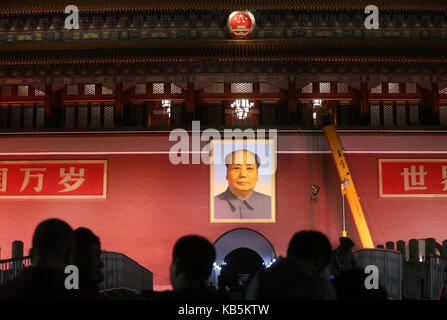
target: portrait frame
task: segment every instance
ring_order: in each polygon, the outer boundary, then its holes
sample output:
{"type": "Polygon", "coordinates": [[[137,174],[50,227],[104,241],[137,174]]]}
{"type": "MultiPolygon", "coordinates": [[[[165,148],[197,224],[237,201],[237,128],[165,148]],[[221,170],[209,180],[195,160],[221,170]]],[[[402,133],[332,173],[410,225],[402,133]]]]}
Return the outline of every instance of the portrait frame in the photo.
{"type": "Polygon", "coordinates": [[[267,138],[265,139],[231,139],[211,140],[210,145],[210,223],[276,223],[276,140],[267,138]],[[256,154],[259,158],[261,163],[258,169],[258,180],[254,189],[258,194],[260,193],[264,196],[269,196],[271,200],[270,215],[268,218],[220,218],[216,217],[215,206],[215,197],[225,191],[228,186],[228,182],[225,177],[226,175],[226,168],[224,160],[228,154],[240,150],[246,150],[256,154]],[[221,158],[216,163],[216,157],[221,158]]]}

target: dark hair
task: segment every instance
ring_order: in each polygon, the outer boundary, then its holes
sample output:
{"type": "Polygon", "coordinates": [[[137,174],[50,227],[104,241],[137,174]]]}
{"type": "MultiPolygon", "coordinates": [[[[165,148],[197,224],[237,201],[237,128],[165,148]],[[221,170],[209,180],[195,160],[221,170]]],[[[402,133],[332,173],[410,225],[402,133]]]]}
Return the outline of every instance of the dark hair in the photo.
{"type": "Polygon", "coordinates": [[[302,231],[295,233],[290,241],[287,252],[288,257],[292,257],[300,261],[313,261],[321,264],[324,266],[328,264],[331,256],[332,248],[330,243],[327,237],[322,233],[318,231],[310,231],[302,231]]]}
{"type": "Polygon", "coordinates": [[[36,256],[45,257],[60,257],[64,255],[68,249],[73,248],[74,236],[72,228],[64,221],[57,219],[49,219],[40,223],[35,230],[32,241],[33,251],[36,256]]]}
{"type": "Polygon", "coordinates": [[[101,244],[99,239],[90,229],[82,227],[79,228],[74,231],[74,232],[75,243],[76,249],[84,252],[88,251],[92,246],[101,244]]]}
{"type": "Polygon", "coordinates": [[[355,244],[350,238],[346,237],[341,237],[339,239],[340,241],[340,245],[347,248],[351,248],[355,246],[355,244]]]}
{"type": "Polygon", "coordinates": [[[247,153],[251,153],[255,158],[255,160],[257,168],[259,168],[261,164],[259,156],[255,153],[252,152],[245,149],[239,149],[227,154],[225,157],[225,164],[227,168],[228,168],[231,163],[232,165],[232,155],[237,152],[240,151],[246,151],[247,153]]]}
{"type": "Polygon", "coordinates": [[[216,254],[213,245],[206,239],[202,237],[194,235],[188,235],[190,236],[185,236],[179,239],[176,243],[173,250],[173,257],[181,271],[185,274],[186,278],[190,281],[207,279],[211,273],[216,254]]]}

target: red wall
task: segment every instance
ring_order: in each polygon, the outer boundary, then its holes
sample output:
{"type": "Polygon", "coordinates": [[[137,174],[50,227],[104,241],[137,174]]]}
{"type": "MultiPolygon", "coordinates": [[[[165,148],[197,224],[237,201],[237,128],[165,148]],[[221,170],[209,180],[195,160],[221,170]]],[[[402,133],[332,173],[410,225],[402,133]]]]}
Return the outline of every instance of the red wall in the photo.
{"type": "MultiPolygon", "coordinates": [[[[104,250],[122,252],[154,272],[154,284],[157,290],[169,285],[169,268],[172,247],[180,236],[188,234],[201,234],[213,242],[221,235],[234,228],[247,227],[260,232],[272,243],[278,255],[285,255],[289,240],[296,231],[310,228],[322,231],[329,237],[333,245],[337,245],[341,229],[341,202],[339,182],[333,161],[329,154],[279,154],[276,180],[277,200],[277,222],[273,224],[209,224],[209,167],[205,165],[172,165],[167,154],[152,154],[118,155],[105,154],[101,155],[59,155],[19,156],[3,155],[0,160],[26,159],[108,159],[108,192],[106,200],[0,200],[0,243],[3,259],[10,257],[12,240],[24,240],[26,255],[29,250],[34,229],[39,222],[50,217],[58,217],[68,222],[74,228],[81,226],[90,228],[99,235],[104,250]],[[310,203],[310,187],[313,183],[320,185],[319,203],[310,203]]],[[[447,198],[429,199],[380,199],[378,193],[378,158],[442,158],[442,155],[368,154],[346,154],[347,158],[375,244],[383,244],[387,241],[414,238],[434,237],[440,242],[447,238],[445,209],[447,205],[447,198]]],[[[360,243],[348,211],[348,234],[356,243],[360,243]]]]}

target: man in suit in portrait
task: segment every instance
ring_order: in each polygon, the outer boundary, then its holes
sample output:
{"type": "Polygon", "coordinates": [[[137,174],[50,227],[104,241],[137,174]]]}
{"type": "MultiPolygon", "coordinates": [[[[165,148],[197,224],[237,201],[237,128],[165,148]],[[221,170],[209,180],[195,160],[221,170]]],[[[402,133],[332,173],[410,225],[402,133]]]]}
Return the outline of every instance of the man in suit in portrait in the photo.
{"type": "Polygon", "coordinates": [[[214,219],[272,219],[271,196],[255,191],[254,189],[258,180],[258,169],[260,166],[260,161],[258,155],[246,150],[239,150],[228,154],[225,158],[225,164],[227,168],[226,178],[228,185],[226,191],[214,197],[214,219]]]}

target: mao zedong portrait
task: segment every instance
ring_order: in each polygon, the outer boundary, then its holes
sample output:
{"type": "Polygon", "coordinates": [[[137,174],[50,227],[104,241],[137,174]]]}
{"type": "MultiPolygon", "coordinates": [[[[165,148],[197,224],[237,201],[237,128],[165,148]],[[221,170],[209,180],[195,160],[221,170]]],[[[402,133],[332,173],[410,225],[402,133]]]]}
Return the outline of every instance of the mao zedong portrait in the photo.
{"type": "Polygon", "coordinates": [[[228,154],[225,158],[226,172],[226,179],[228,182],[227,190],[214,197],[214,219],[272,219],[272,214],[271,205],[272,201],[271,196],[258,192],[254,190],[258,179],[258,169],[260,166],[260,161],[258,155],[246,150],[239,150],[228,154]]]}

